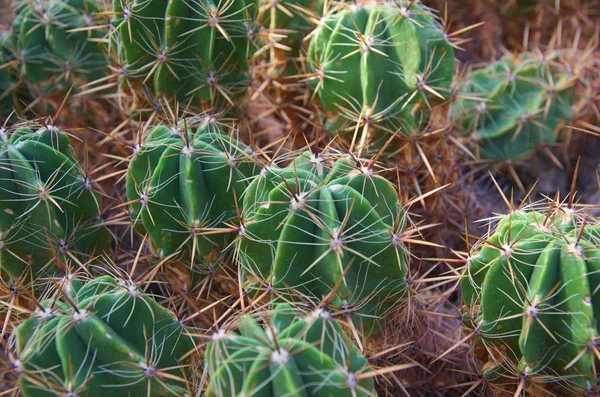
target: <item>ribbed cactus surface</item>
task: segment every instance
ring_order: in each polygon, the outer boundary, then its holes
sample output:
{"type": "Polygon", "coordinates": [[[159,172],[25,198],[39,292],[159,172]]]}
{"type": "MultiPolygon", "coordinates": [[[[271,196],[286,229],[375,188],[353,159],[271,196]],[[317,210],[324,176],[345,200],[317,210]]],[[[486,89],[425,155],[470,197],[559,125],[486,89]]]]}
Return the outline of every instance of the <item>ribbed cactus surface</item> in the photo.
{"type": "Polygon", "coordinates": [[[384,314],[401,300],[405,292],[406,256],[402,235],[406,219],[394,186],[367,166],[361,166],[348,156],[304,153],[283,169],[274,165],[266,168],[250,185],[244,197],[243,209],[244,227],[239,233],[238,252],[245,274],[248,288],[255,291],[271,288],[294,299],[328,300],[328,304],[350,314],[359,328],[369,329],[378,315],[384,314]]]}
{"type": "Polygon", "coordinates": [[[60,267],[66,262],[84,261],[105,249],[110,240],[100,218],[99,199],[92,189],[92,182],[82,172],[66,133],[60,132],[56,126],[25,123],[11,129],[0,128],[0,138],[2,145],[0,152],[0,267],[12,277],[29,279],[41,275],[49,275],[58,270],[65,271],[60,267]]]}
{"type": "Polygon", "coordinates": [[[367,361],[342,331],[341,326],[325,311],[321,309],[300,315],[289,304],[278,304],[275,309],[270,322],[264,326],[259,325],[256,320],[249,315],[242,316],[237,323],[238,332],[220,330],[215,333],[206,350],[206,364],[211,378],[207,393],[209,397],[242,395],[265,396],[371,396],[375,395],[373,379],[365,376],[369,369],[367,361]]]}
{"type": "Polygon", "coordinates": [[[187,354],[193,350],[193,342],[173,313],[159,305],[135,285],[127,281],[116,280],[109,276],[101,276],[83,284],[77,280],[72,281],[70,286],[61,292],[65,295],[47,300],[24,322],[16,329],[16,366],[23,397],[31,397],[65,395],[72,396],[105,396],[109,394],[120,396],[187,396],[186,378],[189,367],[187,354]]]}
{"type": "Polygon", "coordinates": [[[469,258],[467,272],[461,282],[463,298],[467,311],[466,320],[476,332],[478,342],[486,347],[487,354],[491,355],[486,372],[487,377],[505,388],[512,382],[516,384],[523,382],[526,389],[537,380],[537,387],[546,387],[548,391],[562,395],[579,395],[596,386],[597,342],[599,336],[598,319],[600,311],[600,227],[592,220],[580,219],[574,210],[566,206],[552,206],[547,211],[519,210],[501,218],[490,236],[474,247],[469,258]]]}
{"type": "Polygon", "coordinates": [[[479,152],[482,159],[496,161],[525,159],[540,146],[553,143],[559,138],[561,129],[574,118],[573,107],[576,101],[575,89],[578,78],[560,52],[558,51],[548,54],[522,53],[515,56],[511,55],[480,69],[474,71],[466,88],[466,99],[459,102],[457,111],[459,123],[472,131],[474,140],[478,142],[479,152]]]}
{"type": "Polygon", "coordinates": [[[165,0],[132,2],[117,0],[113,2],[113,41],[124,68],[123,80],[147,84],[157,97],[175,98],[186,104],[209,106],[222,106],[233,105],[236,99],[245,93],[248,83],[248,63],[255,48],[253,44],[255,29],[253,19],[256,13],[254,3],[243,0],[235,0],[224,2],[191,2],[180,0],[165,0]]]}
{"type": "Polygon", "coordinates": [[[18,79],[13,68],[10,63],[13,59],[14,55],[12,51],[10,51],[10,39],[7,31],[0,32],[0,120],[9,116],[14,109],[14,96],[18,83],[18,79]]]}
{"type": "Polygon", "coordinates": [[[225,246],[232,232],[226,232],[228,222],[237,222],[236,204],[241,201],[250,179],[257,169],[250,148],[238,140],[235,132],[224,133],[220,124],[209,118],[203,118],[198,122],[190,119],[174,127],[160,125],[153,128],[136,147],[127,174],[127,196],[131,203],[131,216],[136,221],[140,221],[152,241],[158,256],[212,261],[225,246]]]}
{"type": "Polygon", "coordinates": [[[415,122],[419,122],[417,108],[426,107],[448,98],[454,67],[454,51],[440,23],[428,8],[415,2],[402,0],[397,2],[361,2],[341,6],[323,19],[313,32],[307,56],[309,70],[313,75],[310,82],[328,116],[332,128],[338,129],[352,121],[349,129],[354,130],[357,120],[362,120],[363,124],[382,127],[392,133],[401,128],[404,133],[409,133],[415,122]]]}
{"type": "Polygon", "coordinates": [[[35,86],[42,92],[50,93],[67,92],[73,85],[75,90],[85,83],[101,78],[105,75],[107,66],[106,56],[100,42],[104,33],[98,28],[103,24],[98,15],[102,10],[98,3],[92,0],[70,0],[66,1],[54,0],[45,1],[36,0],[19,4],[16,8],[18,12],[13,23],[12,32],[12,45],[21,60],[21,74],[29,85],[35,86]]]}

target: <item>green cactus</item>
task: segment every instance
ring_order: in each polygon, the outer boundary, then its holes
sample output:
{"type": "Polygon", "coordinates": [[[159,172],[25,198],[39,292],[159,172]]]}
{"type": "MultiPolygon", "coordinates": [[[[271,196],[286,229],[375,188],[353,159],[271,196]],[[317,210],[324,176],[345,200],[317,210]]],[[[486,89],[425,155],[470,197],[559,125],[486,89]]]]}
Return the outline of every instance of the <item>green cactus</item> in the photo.
{"type": "Polygon", "coordinates": [[[574,118],[573,108],[576,103],[575,91],[578,77],[563,59],[561,52],[556,51],[549,54],[522,53],[515,56],[510,55],[488,66],[473,72],[465,89],[468,99],[462,99],[457,102],[454,114],[459,124],[465,129],[473,132],[473,138],[478,145],[481,158],[490,161],[522,160],[528,158],[539,146],[555,142],[559,137],[562,127],[574,118]],[[473,100],[474,96],[481,99],[473,100]]]}
{"type": "Polygon", "coordinates": [[[56,126],[25,123],[7,130],[0,128],[1,145],[0,154],[0,268],[14,278],[36,278],[43,275],[51,275],[58,271],[65,272],[64,263],[83,261],[107,248],[110,240],[100,218],[98,197],[92,190],[92,183],[80,170],[79,164],[70,145],[68,135],[59,131],[56,126]]]}
{"type": "Polygon", "coordinates": [[[103,77],[107,63],[105,53],[100,42],[104,34],[100,28],[103,23],[96,15],[102,11],[97,2],[90,0],[70,0],[66,1],[54,0],[45,1],[36,0],[20,3],[16,8],[18,13],[13,23],[12,41],[14,49],[22,60],[21,73],[32,90],[49,95],[56,93],[63,94],[73,87],[76,89],[82,85],[103,77]]]}
{"type": "Polygon", "coordinates": [[[393,2],[378,4],[370,2],[347,5],[328,15],[314,31],[307,55],[309,70],[312,76],[309,80],[327,115],[330,128],[342,132],[346,130],[354,131],[357,123],[393,133],[400,129],[407,134],[411,132],[413,126],[421,121],[422,111],[435,103],[448,98],[454,69],[454,50],[440,23],[428,8],[413,1],[398,0],[393,2]]]}
{"type": "Polygon", "coordinates": [[[175,97],[184,104],[209,107],[234,105],[239,97],[244,95],[249,84],[248,71],[248,62],[255,48],[253,43],[255,32],[253,19],[255,12],[254,3],[243,0],[234,0],[226,2],[189,2],[181,0],[169,0],[129,2],[125,0],[116,0],[113,4],[113,41],[124,68],[122,80],[138,82],[149,85],[155,95],[169,99],[175,97]]]}
{"type": "Polygon", "coordinates": [[[10,49],[10,37],[8,31],[1,31],[0,34],[0,121],[10,115],[14,110],[16,90],[19,82],[14,70],[12,63],[14,62],[14,55],[10,49]]]}
{"type": "Polygon", "coordinates": [[[377,332],[377,317],[385,314],[405,297],[406,253],[401,239],[406,219],[393,184],[376,174],[369,165],[357,165],[350,157],[326,154],[322,156],[306,153],[299,156],[284,169],[273,165],[265,168],[246,190],[243,205],[243,226],[238,235],[238,255],[245,273],[247,288],[253,294],[270,287],[292,299],[328,300],[328,304],[351,316],[357,328],[370,332],[377,332]]]}
{"type": "Polygon", "coordinates": [[[235,137],[221,133],[222,127],[208,115],[201,120],[187,119],[181,124],[188,127],[169,127],[162,125],[153,128],[136,148],[127,173],[126,194],[131,203],[131,216],[136,221],[141,220],[141,224],[150,237],[158,256],[163,258],[172,256],[177,259],[197,259],[211,262],[225,246],[232,233],[228,222],[236,221],[237,213],[237,201],[241,201],[249,179],[256,172],[252,151],[235,137]]]}
{"type": "Polygon", "coordinates": [[[343,332],[340,325],[324,310],[318,309],[310,313],[299,315],[289,304],[278,304],[274,310],[271,320],[267,326],[262,327],[249,315],[242,316],[238,321],[239,334],[231,331],[219,330],[215,333],[206,350],[206,365],[211,378],[207,393],[207,397],[248,395],[259,396],[375,396],[374,383],[372,378],[363,376],[369,371],[367,360],[362,356],[343,332]]]}
{"type": "Polygon", "coordinates": [[[324,0],[278,0],[274,1],[262,0],[259,3],[259,12],[257,17],[259,25],[265,27],[272,34],[271,38],[287,47],[285,53],[288,57],[297,58],[301,55],[300,50],[304,39],[311,30],[314,24],[310,18],[319,18],[322,14],[324,6],[324,0]]]}
{"type": "Polygon", "coordinates": [[[553,203],[544,214],[538,206],[517,210],[501,218],[492,234],[474,247],[471,251],[466,272],[460,284],[467,314],[464,320],[474,328],[473,334],[491,356],[486,368],[486,378],[496,378],[506,390],[510,373],[513,377],[512,381],[526,389],[546,383],[549,395],[580,395],[596,385],[597,341],[600,335],[598,321],[600,306],[600,229],[596,220],[587,219],[570,206],[553,203]]]}
{"type": "Polygon", "coordinates": [[[194,348],[192,339],[172,312],[160,306],[131,282],[118,280],[108,276],[101,276],[83,284],[75,278],[63,296],[45,301],[15,332],[17,360],[13,364],[18,375],[21,392],[24,397],[53,396],[104,396],[111,393],[120,396],[188,396],[185,374],[190,360],[187,355],[194,348]]]}

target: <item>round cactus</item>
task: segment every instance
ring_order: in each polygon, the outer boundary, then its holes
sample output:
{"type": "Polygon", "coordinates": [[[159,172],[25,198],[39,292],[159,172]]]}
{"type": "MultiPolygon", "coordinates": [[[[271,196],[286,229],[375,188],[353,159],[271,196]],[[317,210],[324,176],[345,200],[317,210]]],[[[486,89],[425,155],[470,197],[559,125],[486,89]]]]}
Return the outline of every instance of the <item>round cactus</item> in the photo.
{"type": "Polygon", "coordinates": [[[25,397],[64,395],[69,396],[104,396],[110,394],[135,396],[183,396],[189,393],[186,386],[186,371],[189,364],[188,353],[193,350],[193,341],[173,313],[157,304],[154,300],[140,291],[134,283],[114,279],[109,276],[102,276],[83,284],[77,280],[73,280],[67,291],[61,291],[64,296],[46,300],[31,316],[16,329],[16,360],[12,363],[19,378],[21,394],[25,397]]]}
{"type": "Polygon", "coordinates": [[[561,53],[557,51],[544,55],[522,53],[515,56],[511,55],[486,67],[473,72],[465,90],[469,99],[460,99],[454,111],[459,122],[465,129],[473,131],[473,139],[477,142],[481,158],[492,161],[521,160],[527,158],[541,145],[553,143],[559,138],[562,127],[574,117],[573,108],[576,102],[575,89],[579,78],[564,60],[561,53]],[[473,96],[481,99],[472,100],[473,96]]]}
{"type": "Polygon", "coordinates": [[[126,194],[131,203],[131,216],[135,221],[139,221],[150,237],[158,256],[179,259],[213,261],[225,246],[230,235],[227,224],[237,218],[237,201],[241,202],[245,190],[249,183],[248,179],[255,174],[255,166],[251,150],[235,137],[223,134],[221,126],[210,117],[203,117],[201,121],[186,118],[180,127],[155,126],[136,147],[127,173],[126,194]]]}
{"type": "Polygon", "coordinates": [[[274,310],[270,323],[264,327],[259,326],[255,319],[248,315],[242,316],[238,321],[239,334],[231,331],[220,330],[215,333],[206,350],[206,365],[211,378],[207,393],[208,397],[243,395],[263,396],[288,395],[317,396],[375,396],[373,378],[364,375],[370,370],[366,360],[342,331],[340,326],[327,312],[320,309],[308,314],[300,316],[289,304],[278,304],[274,310]]]}
{"type": "Polygon", "coordinates": [[[475,246],[470,254],[467,270],[461,282],[462,295],[466,308],[465,322],[472,328],[472,334],[485,349],[485,357],[490,360],[485,367],[485,375],[490,381],[498,383],[505,391],[511,382],[515,388],[531,390],[541,389],[552,395],[580,395],[596,386],[597,342],[599,336],[598,319],[600,307],[600,228],[596,221],[583,218],[572,207],[554,204],[544,214],[535,208],[517,210],[501,218],[492,234],[475,246]]]}
{"type": "Polygon", "coordinates": [[[0,138],[2,145],[0,152],[0,233],[0,267],[13,278],[35,278],[39,275],[50,275],[57,271],[66,271],[61,267],[67,262],[84,260],[106,249],[110,240],[100,218],[98,197],[92,190],[92,181],[82,174],[67,134],[59,131],[56,126],[25,123],[9,130],[0,128],[0,138]]]}
{"type": "Polygon", "coordinates": [[[239,231],[238,254],[246,276],[249,291],[271,288],[294,299],[327,300],[328,304],[347,314],[351,313],[357,327],[369,331],[377,316],[383,315],[403,298],[405,291],[406,261],[402,233],[406,220],[395,189],[391,183],[379,176],[368,166],[357,165],[351,158],[344,156],[320,156],[305,152],[284,169],[274,166],[266,167],[250,185],[244,196],[243,209],[243,228],[239,231]]]}
{"type": "Polygon", "coordinates": [[[18,14],[13,23],[13,45],[22,62],[20,71],[27,83],[38,91],[48,94],[68,91],[72,86],[76,88],[86,83],[103,77],[107,62],[101,42],[103,34],[99,28],[102,24],[96,15],[102,11],[94,0],[71,0],[65,1],[55,0],[45,1],[35,0],[17,5],[18,14]]]}
{"type": "Polygon", "coordinates": [[[405,133],[409,132],[419,116],[417,110],[427,107],[448,97],[454,69],[454,50],[441,25],[428,8],[413,1],[398,0],[379,4],[368,2],[345,6],[325,17],[313,33],[307,56],[309,70],[313,75],[310,80],[312,87],[328,115],[332,128],[344,130],[344,126],[354,132],[358,120],[362,124],[387,130],[392,133],[400,129],[405,133]]]}
{"type": "Polygon", "coordinates": [[[116,0],[113,4],[113,41],[116,45],[123,68],[121,78],[127,81],[147,84],[156,96],[170,98],[175,97],[183,103],[211,107],[234,105],[236,98],[244,95],[249,84],[248,71],[248,61],[254,48],[252,43],[255,32],[252,19],[255,13],[254,4],[241,0],[234,0],[226,2],[189,2],[181,0],[164,0],[133,3],[123,0],[116,0]]]}

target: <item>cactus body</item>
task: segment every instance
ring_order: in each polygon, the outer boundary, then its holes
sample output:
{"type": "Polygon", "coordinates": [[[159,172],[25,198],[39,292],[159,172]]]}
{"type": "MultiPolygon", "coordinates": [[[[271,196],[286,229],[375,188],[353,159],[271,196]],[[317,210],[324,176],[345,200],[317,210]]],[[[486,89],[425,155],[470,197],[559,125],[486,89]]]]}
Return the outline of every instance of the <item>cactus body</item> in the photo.
{"type": "Polygon", "coordinates": [[[187,394],[184,372],[186,363],[182,360],[187,353],[193,349],[193,343],[175,316],[128,282],[118,281],[109,276],[101,276],[83,285],[78,281],[73,281],[68,289],[70,303],[65,299],[49,300],[16,330],[16,353],[20,364],[19,369],[21,392],[24,397],[52,396],[56,395],[101,396],[112,393],[118,395],[182,396],[187,394]]]}
{"type": "Polygon", "coordinates": [[[0,152],[0,197],[0,225],[1,233],[0,267],[12,277],[35,277],[42,274],[48,275],[58,270],[59,263],[76,258],[83,260],[105,249],[109,241],[106,230],[101,224],[98,198],[91,188],[91,182],[82,174],[67,135],[53,126],[37,126],[27,123],[11,131],[1,130],[2,148],[0,152]]]}
{"type": "Polygon", "coordinates": [[[106,57],[100,43],[93,41],[102,39],[103,33],[93,26],[100,26],[101,22],[97,20],[96,14],[101,11],[97,3],[91,0],[53,0],[49,1],[33,1],[18,7],[19,13],[13,23],[13,45],[22,60],[22,75],[31,87],[47,94],[68,91],[72,85],[76,89],[81,85],[100,78],[104,76],[106,65],[106,57]]]}
{"type": "Polygon", "coordinates": [[[184,128],[156,126],[136,149],[127,174],[127,198],[134,202],[131,207],[131,217],[140,222],[149,234],[159,256],[164,257],[174,255],[178,258],[213,260],[224,247],[231,233],[209,234],[211,230],[227,228],[226,223],[236,219],[236,200],[241,200],[249,179],[254,173],[255,167],[250,149],[234,137],[223,134],[218,123],[205,122],[193,127],[191,121],[187,132],[184,128]]]}
{"type": "Polygon", "coordinates": [[[477,96],[480,100],[463,100],[458,103],[458,120],[468,129],[474,131],[474,138],[478,143],[481,158],[490,161],[519,160],[527,158],[541,145],[553,143],[558,139],[562,127],[574,118],[573,107],[575,103],[575,85],[577,78],[562,60],[559,51],[546,56],[526,53],[507,57],[473,73],[467,88],[470,97],[477,96]]]}
{"type": "Polygon", "coordinates": [[[112,22],[118,42],[117,46],[120,58],[125,70],[123,77],[130,81],[137,81],[148,85],[156,96],[175,97],[185,104],[211,106],[232,105],[236,99],[245,93],[248,83],[248,61],[254,49],[252,43],[254,32],[252,17],[256,11],[246,0],[234,0],[230,2],[189,2],[181,0],[144,1],[132,3],[122,0],[116,0],[113,5],[115,16],[112,22]]]}
{"type": "Polygon", "coordinates": [[[491,235],[471,252],[468,269],[461,283],[463,298],[468,311],[467,322],[477,329],[478,340],[485,345],[495,363],[487,369],[486,377],[490,379],[497,377],[501,387],[507,387],[507,374],[512,373],[514,383],[518,384],[524,377],[516,375],[516,371],[528,375],[526,387],[535,382],[534,374],[539,375],[539,382],[560,395],[578,395],[595,386],[597,360],[593,347],[599,335],[598,318],[600,311],[600,279],[598,275],[600,268],[600,227],[588,224],[573,216],[573,212],[566,208],[563,214],[560,208],[550,210],[545,214],[539,212],[520,210],[502,218],[491,235]]]}
{"type": "Polygon", "coordinates": [[[242,395],[266,396],[285,395],[320,396],[375,396],[373,378],[364,378],[359,380],[358,375],[368,369],[368,363],[343,333],[339,324],[326,312],[319,309],[304,316],[299,316],[289,304],[278,304],[268,327],[261,328],[254,319],[247,315],[238,319],[239,333],[218,331],[207,346],[206,360],[211,380],[207,393],[208,397],[242,395]]]}
{"type": "Polygon", "coordinates": [[[339,129],[349,117],[353,117],[352,130],[360,116],[365,124],[384,127],[393,132],[401,128],[407,134],[415,122],[416,107],[426,106],[447,96],[452,80],[454,65],[454,50],[448,42],[441,26],[428,9],[412,2],[402,1],[397,4],[369,4],[345,7],[327,16],[315,32],[308,51],[308,62],[310,71],[315,76],[311,81],[323,107],[327,112],[334,128],[339,129]],[[437,96],[425,88],[435,90],[437,96]]]}
{"type": "Polygon", "coordinates": [[[406,220],[393,185],[366,167],[356,167],[349,158],[320,157],[306,152],[285,168],[268,167],[250,185],[244,198],[243,212],[245,223],[238,245],[239,255],[250,289],[266,287],[267,283],[284,295],[290,290],[317,301],[331,295],[329,303],[353,314],[353,318],[359,328],[370,329],[375,317],[384,314],[403,297],[405,291],[406,257],[401,235],[406,220]]]}
{"type": "Polygon", "coordinates": [[[14,109],[14,95],[18,84],[18,80],[14,73],[14,69],[11,65],[10,62],[14,60],[14,55],[10,49],[10,37],[8,32],[4,31],[0,33],[0,120],[9,116],[14,109]]]}

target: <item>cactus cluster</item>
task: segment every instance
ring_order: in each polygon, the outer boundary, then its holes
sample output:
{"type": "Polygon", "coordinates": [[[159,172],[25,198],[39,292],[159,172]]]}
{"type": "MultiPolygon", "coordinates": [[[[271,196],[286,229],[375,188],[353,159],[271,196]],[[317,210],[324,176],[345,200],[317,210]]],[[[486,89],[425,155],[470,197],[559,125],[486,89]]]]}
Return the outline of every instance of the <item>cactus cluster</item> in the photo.
{"type": "Polygon", "coordinates": [[[206,395],[212,397],[240,395],[269,396],[284,395],[323,396],[374,396],[374,381],[365,374],[370,370],[366,360],[343,332],[339,323],[335,321],[327,311],[320,309],[299,315],[298,310],[287,304],[283,303],[275,306],[271,320],[262,328],[250,314],[240,317],[237,324],[238,333],[227,329],[221,329],[215,332],[206,349],[207,365],[211,380],[206,395]]]}
{"type": "Polygon", "coordinates": [[[147,396],[183,396],[189,393],[186,382],[190,358],[189,354],[194,348],[193,341],[177,318],[170,312],[140,290],[138,286],[128,281],[116,280],[110,276],[101,276],[84,283],[75,278],[52,298],[45,301],[16,330],[16,357],[13,363],[19,376],[20,388],[23,397],[32,397],[58,395],[83,396],[102,396],[107,394],[147,396]]]}
{"type": "Polygon", "coordinates": [[[533,207],[520,209],[500,218],[492,233],[471,251],[467,271],[461,282],[463,298],[467,313],[464,320],[474,331],[477,341],[490,358],[484,372],[485,378],[507,391],[512,387],[532,392],[543,390],[548,394],[577,395],[595,390],[597,379],[596,373],[598,328],[600,251],[600,229],[597,220],[583,218],[567,204],[546,209],[533,207]]]}
{"type": "Polygon", "coordinates": [[[1,150],[0,157],[2,164],[0,168],[0,237],[0,268],[14,279],[33,279],[66,271],[66,263],[80,264],[106,248],[109,240],[101,218],[99,196],[93,191],[91,179],[84,174],[69,141],[69,136],[53,125],[23,123],[11,129],[0,129],[1,150]]]}
{"type": "Polygon", "coordinates": [[[370,396],[407,395],[590,396],[599,393],[600,235],[597,182],[600,83],[598,5],[589,0],[478,2],[427,0],[0,0],[0,364],[0,395],[88,397],[104,396],[370,396]],[[575,179],[566,198],[562,193],[573,174],[575,179]],[[489,231],[477,227],[476,219],[485,219],[489,231]],[[498,192],[510,211],[499,210],[498,192]],[[507,196],[514,180],[520,189],[507,196]]]}

